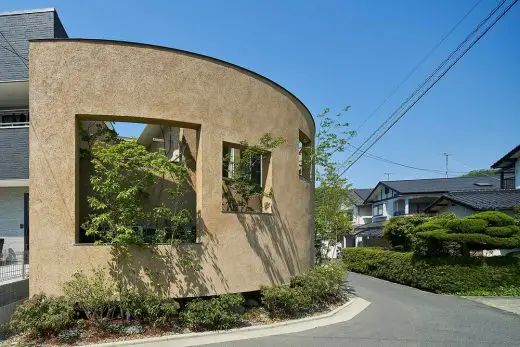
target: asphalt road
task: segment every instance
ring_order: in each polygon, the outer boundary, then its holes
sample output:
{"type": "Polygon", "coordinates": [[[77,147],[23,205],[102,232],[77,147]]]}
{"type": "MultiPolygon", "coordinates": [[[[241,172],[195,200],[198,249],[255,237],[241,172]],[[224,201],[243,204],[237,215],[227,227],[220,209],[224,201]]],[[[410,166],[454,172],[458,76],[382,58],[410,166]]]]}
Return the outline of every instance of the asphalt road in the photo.
{"type": "Polygon", "coordinates": [[[349,281],[357,295],[371,302],[370,306],[351,320],[347,322],[314,329],[299,333],[209,345],[216,346],[251,347],[258,346],[412,346],[520,346],[520,316],[487,306],[476,302],[453,296],[437,295],[358,274],[349,274],[349,281]]]}

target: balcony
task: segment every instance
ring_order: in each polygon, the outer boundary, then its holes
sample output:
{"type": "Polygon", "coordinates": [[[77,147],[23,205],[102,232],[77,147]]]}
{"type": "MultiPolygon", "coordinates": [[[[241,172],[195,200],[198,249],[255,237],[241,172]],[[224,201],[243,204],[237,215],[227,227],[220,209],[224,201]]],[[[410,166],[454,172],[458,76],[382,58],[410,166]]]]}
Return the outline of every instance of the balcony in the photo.
{"type": "Polygon", "coordinates": [[[514,176],[512,177],[503,178],[501,182],[501,188],[504,189],[515,189],[515,178],[514,176]]]}
{"type": "Polygon", "coordinates": [[[399,216],[406,215],[405,210],[396,210],[398,211],[394,211],[393,216],[399,216]]]}

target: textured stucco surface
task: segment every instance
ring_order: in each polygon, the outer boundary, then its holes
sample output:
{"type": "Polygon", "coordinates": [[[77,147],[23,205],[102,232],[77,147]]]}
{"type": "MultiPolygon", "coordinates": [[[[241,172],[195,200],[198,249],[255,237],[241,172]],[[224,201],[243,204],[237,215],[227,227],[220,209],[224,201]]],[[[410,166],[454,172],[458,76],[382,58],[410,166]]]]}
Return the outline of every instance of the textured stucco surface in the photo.
{"type": "Polygon", "coordinates": [[[273,83],[241,68],[185,52],[148,46],[94,41],[49,41],[30,42],[30,163],[31,295],[42,291],[51,294],[59,293],[63,282],[75,271],[109,265],[111,257],[109,246],[75,245],[78,222],[78,173],[76,137],[76,123],[79,118],[158,122],[197,129],[199,138],[196,154],[196,168],[198,243],[172,248],[161,246],[157,251],[167,257],[151,257],[151,250],[136,250],[125,272],[126,276],[148,283],[174,296],[193,296],[256,290],[263,284],[286,282],[290,277],[312,265],[312,223],[314,186],[307,181],[298,179],[298,145],[299,130],[314,139],[314,123],[306,108],[294,97],[273,83]],[[243,140],[255,142],[266,132],[286,138],[287,142],[273,152],[271,162],[273,195],[273,214],[239,214],[222,212],[222,142],[238,143],[243,140]],[[177,261],[180,252],[190,251],[203,268],[195,272],[177,261]]]}

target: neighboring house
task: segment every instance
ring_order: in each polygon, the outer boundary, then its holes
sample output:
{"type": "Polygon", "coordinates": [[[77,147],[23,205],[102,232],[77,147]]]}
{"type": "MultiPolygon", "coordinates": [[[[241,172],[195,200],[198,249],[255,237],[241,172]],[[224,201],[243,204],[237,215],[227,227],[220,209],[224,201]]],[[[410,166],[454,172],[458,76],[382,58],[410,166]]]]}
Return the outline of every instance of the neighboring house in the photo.
{"type": "Polygon", "coordinates": [[[0,13],[0,31],[3,35],[0,39],[0,239],[4,240],[3,250],[4,254],[10,248],[17,252],[23,251],[28,241],[28,213],[29,157],[29,105],[28,58],[29,40],[36,39],[59,38],[66,38],[67,35],[54,8],[25,11],[0,13]]]}
{"type": "Polygon", "coordinates": [[[458,216],[466,216],[480,211],[491,210],[498,210],[513,216],[515,208],[520,206],[520,145],[517,146],[491,166],[491,168],[498,170],[499,180],[499,185],[498,189],[487,190],[477,189],[466,191],[452,191],[443,195],[430,204],[425,211],[432,213],[440,213],[451,212],[458,216]]]}
{"type": "Polygon", "coordinates": [[[427,208],[444,194],[454,191],[492,190],[500,188],[500,175],[492,176],[445,178],[390,181],[381,181],[367,194],[365,189],[358,190],[356,194],[360,197],[367,195],[363,200],[359,199],[357,203],[352,207],[354,219],[354,241],[345,245],[349,247],[352,243],[356,246],[384,246],[385,242],[381,239],[382,231],[385,221],[394,216],[406,215],[425,212],[427,208]]]}

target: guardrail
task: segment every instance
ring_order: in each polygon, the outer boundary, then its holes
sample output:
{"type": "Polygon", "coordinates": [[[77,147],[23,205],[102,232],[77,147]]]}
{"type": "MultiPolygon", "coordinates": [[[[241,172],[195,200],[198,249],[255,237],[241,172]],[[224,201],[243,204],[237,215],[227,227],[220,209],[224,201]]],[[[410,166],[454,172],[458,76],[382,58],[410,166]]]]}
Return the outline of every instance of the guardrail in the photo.
{"type": "Polygon", "coordinates": [[[24,279],[29,277],[29,251],[25,251],[17,252],[12,251],[10,252],[4,252],[0,258],[0,282],[2,282],[17,279],[24,279]]]}

